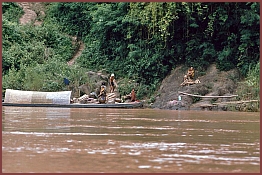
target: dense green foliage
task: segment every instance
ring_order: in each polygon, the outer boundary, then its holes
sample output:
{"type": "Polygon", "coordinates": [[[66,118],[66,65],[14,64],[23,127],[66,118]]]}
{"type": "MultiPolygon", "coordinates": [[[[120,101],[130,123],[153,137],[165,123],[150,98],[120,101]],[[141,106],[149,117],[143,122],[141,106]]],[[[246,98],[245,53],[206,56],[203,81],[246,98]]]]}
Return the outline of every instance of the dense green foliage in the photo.
{"type": "Polygon", "coordinates": [[[23,13],[24,15],[24,13],[21,7],[19,7],[17,3],[12,2],[8,3],[7,2],[3,2],[2,5],[2,13],[5,15],[3,15],[5,19],[11,22],[15,22],[17,23],[19,22],[19,18],[16,17],[20,17],[23,13]]]}
{"type": "MultiPolygon", "coordinates": [[[[3,88],[50,90],[58,90],[62,88],[61,80],[57,73],[62,77],[69,76],[77,69],[81,72],[85,70],[105,70],[110,73],[114,72],[118,79],[129,80],[134,80],[140,98],[155,91],[160,81],[174,68],[181,63],[191,66],[200,71],[204,71],[210,63],[216,63],[220,70],[229,70],[237,67],[244,76],[248,75],[253,76],[250,72],[259,64],[260,50],[260,14],[260,4],[256,2],[241,3],[215,2],[196,3],[184,2],[140,2],[126,3],[122,2],[116,3],[89,3],[81,2],[67,3],[50,3],[42,26],[37,27],[30,24],[22,26],[18,23],[18,19],[21,14],[21,9],[14,3],[3,3],[2,35],[3,39],[3,88]],[[66,63],[73,55],[75,48],[71,43],[71,39],[66,34],[76,36],[84,41],[86,47],[82,54],[77,60],[77,66],[68,69],[66,63]],[[56,66],[49,66],[55,62],[56,66]],[[35,72],[28,75],[30,71],[35,72]],[[15,11],[14,16],[10,15],[15,11]]],[[[251,78],[247,81],[259,81],[258,75],[254,73],[255,79],[251,78]]],[[[76,77],[69,77],[75,81],[81,81],[76,77]]]]}
{"type": "Polygon", "coordinates": [[[2,94],[8,88],[28,90],[51,91],[57,91],[66,88],[63,82],[63,78],[66,77],[70,79],[72,83],[76,82],[80,83],[84,83],[88,80],[83,68],[76,66],[69,68],[66,62],[70,60],[75,51],[75,47],[72,45],[70,37],[61,33],[56,24],[49,19],[41,26],[34,26],[33,24],[23,25],[19,25],[18,20],[22,13],[18,16],[13,17],[10,21],[10,10],[13,11],[15,6],[19,12],[22,8],[12,3],[5,3],[3,12],[2,27],[2,48],[3,46],[2,55],[2,75],[3,79],[2,84],[2,94]]]}
{"type": "Polygon", "coordinates": [[[239,99],[241,99],[245,98],[244,96],[248,94],[251,94],[252,97],[250,98],[257,100],[261,99],[260,98],[260,64],[259,62],[253,67],[250,66],[246,79],[246,80],[243,84],[243,81],[240,86],[239,86],[237,90],[238,92],[239,99]]]}

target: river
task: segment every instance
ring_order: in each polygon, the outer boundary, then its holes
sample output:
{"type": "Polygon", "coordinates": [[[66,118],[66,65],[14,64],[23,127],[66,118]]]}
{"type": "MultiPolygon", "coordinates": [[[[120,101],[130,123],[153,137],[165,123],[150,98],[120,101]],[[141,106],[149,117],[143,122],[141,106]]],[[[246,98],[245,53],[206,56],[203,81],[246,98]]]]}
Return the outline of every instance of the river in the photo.
{"type": "Polygon", "coordinates": [[[58,108],[2,107],[2,173],[9,173],[107,173],[212,173],[216,172],[223,173],[241,173],[260,172],[260,113],[208,111],[190,111],[147,109],[94,109],[58,108]]]}

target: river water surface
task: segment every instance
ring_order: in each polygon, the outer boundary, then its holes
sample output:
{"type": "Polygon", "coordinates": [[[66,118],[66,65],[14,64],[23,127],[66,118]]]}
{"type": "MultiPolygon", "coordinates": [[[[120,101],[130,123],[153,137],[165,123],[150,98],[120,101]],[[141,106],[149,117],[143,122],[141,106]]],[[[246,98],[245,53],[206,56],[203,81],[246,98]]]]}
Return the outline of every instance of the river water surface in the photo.
{"type": "Polygon", "coordinates": [[[73,173],[103,172],[108,173],[160,173],[164,172],[175,173],[201,173],[226,172],[233,173],[260,172],[260,113],[228,112],[160,110],[152,109],[87,109],[20,107],[2,107],[2,172],[7,173],[11,172],[54,173],[62,172],[73,173]]]}

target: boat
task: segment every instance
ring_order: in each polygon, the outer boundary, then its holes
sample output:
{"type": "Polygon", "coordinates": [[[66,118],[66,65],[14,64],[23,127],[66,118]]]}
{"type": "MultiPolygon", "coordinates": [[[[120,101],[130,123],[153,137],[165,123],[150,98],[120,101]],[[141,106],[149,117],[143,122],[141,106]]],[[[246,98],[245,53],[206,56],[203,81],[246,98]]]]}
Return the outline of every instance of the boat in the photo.
{"type": "Polygon", "coordinates": [[[70,100],[71,95],[71,91],[49,92],[29,91],[6,89],[5,97],[3,101],[2,102],[2,106],[6,106],[27,107],[46,107],[67,108],[138,108],[143,107],[143,102],[139,101],[132,102],[128,103],[101,103],[103,104],[95,103],[89,103],[85,104],[77,103],[71,103],[70,100]]]}
{"type": "Polygon", "coordinates": [[[71,104],[55,104],[39,103],[35,104],[25,103],[10,103],[2,102],[2,106],[8,106],[25,107],[48,107],[65,108],[139,108],[143,107],[143,102],[137,102],[123,103],[105,104],[107,103],[101,104],[92,103],[86,104],[75,103],[71,104]]]}

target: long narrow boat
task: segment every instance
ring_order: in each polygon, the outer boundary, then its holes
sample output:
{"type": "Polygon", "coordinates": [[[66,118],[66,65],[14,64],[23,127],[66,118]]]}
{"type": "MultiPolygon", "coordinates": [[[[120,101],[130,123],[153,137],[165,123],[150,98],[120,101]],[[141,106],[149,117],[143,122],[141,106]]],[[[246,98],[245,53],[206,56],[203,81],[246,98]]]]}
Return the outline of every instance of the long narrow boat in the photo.
{"type": "Polygon", "coordinates": [[[28,91],[16,90],[10,89],[6,89],[5,98],[3,103],[2,101],[2,106],[6,106],[27,107],[46,107],[67,108],[136,108],[143,107],[143,102],[135,101],[137,102],[123,103],[102,104],[92,103],[84,104],[76,103],[70,104],[71,91],[50,92],[28,91]]]}
{"type": "Polygon", "coordinates": [[[105,104],[94,104],[96,103],[82,104],[77,103],[69,104],[55,104],[39,103],[35,104],[25,103],[10,103],[2,102],[2,106],[8,106],[25,107],[48,107],[65,108],[139,108],[143,107],[143,102],[137,102],[123,103],[105,104]]]}

